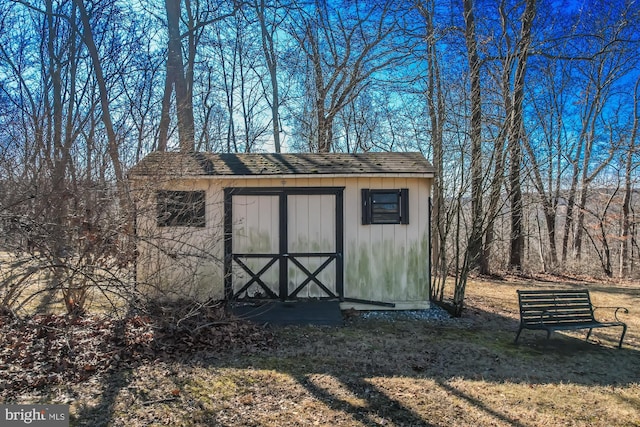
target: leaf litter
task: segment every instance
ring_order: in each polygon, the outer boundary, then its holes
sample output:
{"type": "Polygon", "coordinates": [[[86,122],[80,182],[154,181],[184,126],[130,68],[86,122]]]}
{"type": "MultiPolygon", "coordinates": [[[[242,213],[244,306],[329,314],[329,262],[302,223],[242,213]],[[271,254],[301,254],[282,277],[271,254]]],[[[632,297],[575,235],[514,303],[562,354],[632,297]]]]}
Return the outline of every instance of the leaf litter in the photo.
{"type": "Polygon", "coordinates": [[[96,315],[72,316],[52,314],[40,314],[22,319],[7,313],[0,314],[0,400],[7,402],[15,400],[18,395],[59,384],[81,383],[98,374],[134,366],[153,360],[176,360],[187,356],[192,360],[200,355],[204,358],[217,354],[233,352],[248,353],[271,347],[273,340],[272,332],[258,325],[230,317],[221,304],[192,313],[182,304],[159,305],[145,314],[134,314],[120,319],[96,315]],[[189,316],[181,318],[186,310],[189,316]]]}

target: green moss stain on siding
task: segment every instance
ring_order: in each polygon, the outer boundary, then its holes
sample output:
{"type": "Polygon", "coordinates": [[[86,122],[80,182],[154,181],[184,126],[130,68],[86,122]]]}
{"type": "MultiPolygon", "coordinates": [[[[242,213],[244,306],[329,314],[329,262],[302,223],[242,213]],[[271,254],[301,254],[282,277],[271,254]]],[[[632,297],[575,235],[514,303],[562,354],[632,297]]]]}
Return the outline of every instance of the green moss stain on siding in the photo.
{"type": "Polygon", "coordinates": [[[246,251],[249,253],[272,253],[272,247],[271,236],[269,232],[265,231],[260,231],[256,229],[249,229],[249,233],[248,238],[246,251]]]}
{"type": "Polygon", "coordinates": [[[311,239],[307,236],[301,235],[294,238],[293,240],[290,235],[290,240],[288,246],[289,252],[297,252],[301,253],[316,252],[329,252],[334,251],[335,243],[331,240],[324,238],[320,239],[320,238],[311,239]]]}
{"type": "Polygon", "coordinates": [[[345,280],[348,286],[345,290],[345,296],[356,298],[365,298],[365,295],[370,295],[371,289],[370,283],[372,282],[371,269],[371,261],[368,247],[357,248],[355,244],[351,244],[348,249],[350,256],[345,265],[345,280]]]}
{"type": "Polygon", "coordinates": [[[374,253],[378,253],[382,252],[382,256],[374,265],[381,268],[382,272],[382,283],[380,284],[384,292],[381,296],[383,299],[385,295],[395,295],[398,287],[403,287],[404,283],[403,277],[405,269],[405,247],[396,248],[392,241],[386,240],[382,245],[377,247],[374,253]]]}
{"type": "Polygon", "coordinates": [[[416,298],[428,299],[429,291],[429,285],[428,281],[429,277],[428,271],[429,265],[428,252],[429,254],[428,245],[428,235],[425,234],[417,245],[410,248],[407,254],[407,282],[415,285],[413,288],[416,298]]]}
{"type": "Polygon", "coordinates": [[[406,246],[398,246],[390,239],[374,245],[364,244],[350,244],[348,248],[348,259],[345,265],[345,296],[355,298],[383,301],[423,301],[428,299],[428,238],[425,234],[422,239],[406,246]]]}

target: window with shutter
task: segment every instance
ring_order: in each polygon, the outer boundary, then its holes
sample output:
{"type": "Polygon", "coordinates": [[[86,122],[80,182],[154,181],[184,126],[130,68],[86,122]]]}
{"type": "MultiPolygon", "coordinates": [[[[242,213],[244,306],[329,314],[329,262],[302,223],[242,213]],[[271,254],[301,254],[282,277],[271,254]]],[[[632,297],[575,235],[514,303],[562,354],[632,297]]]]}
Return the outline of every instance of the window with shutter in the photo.
{"type": "Polygon", "coordinates": [[[369,189],[362,189],[362,224],[409,224],[408,189],[395,189],[391,190],[369,189]]]}

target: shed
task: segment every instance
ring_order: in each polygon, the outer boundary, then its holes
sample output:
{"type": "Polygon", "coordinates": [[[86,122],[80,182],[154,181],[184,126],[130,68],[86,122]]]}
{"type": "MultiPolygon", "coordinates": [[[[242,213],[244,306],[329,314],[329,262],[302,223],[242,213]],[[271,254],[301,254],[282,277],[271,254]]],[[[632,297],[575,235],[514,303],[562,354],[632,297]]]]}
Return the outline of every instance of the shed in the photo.
{"type": "Polygon", "coordinates": [[[428,308],[430,279],[430,194],[435,170],[421,153],[228,154],[206,153],[152,152],[132,168],[129,174],[137,205],[136,230],[138,241],[137,280],[140,285],[169,298],[188,296],[198,299],[329,299],[340,300],[342,308],[378,308],[413,309],[428,308]]]}

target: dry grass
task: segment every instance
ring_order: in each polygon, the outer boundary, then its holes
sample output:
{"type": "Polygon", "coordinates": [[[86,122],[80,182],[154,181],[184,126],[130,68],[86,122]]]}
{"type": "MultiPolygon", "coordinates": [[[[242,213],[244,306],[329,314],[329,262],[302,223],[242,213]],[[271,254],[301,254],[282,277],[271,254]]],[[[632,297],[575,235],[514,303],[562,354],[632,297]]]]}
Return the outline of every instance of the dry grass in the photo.
{"type": "Polygon", "coordinates": [[[640,287],[636,284],[605,283],[601,285],[508,281],[472,281],[468,289],[468,308],[463,318],[444,322],[355,319],[342,328],[288,327],[275,330],[277,348],[254,354],[233,354],[194,359],[186,355],[185,360],[150,363],[116,371],[107,376],[95,377],[85,383],[57,388],[20,398],[25,402],[71,403],[72,425],[271,426],[359,426],[382,425],[405,426],[563,426],[640,426],[640,287]],[[557,334],[547,346],[542,332],[524,331],[519,345],[513,345],[518,316],[516,289],[531,287],[588,287],[597,306],[629,306],[630,314],[623,317],[630,327],[622,350],[615,349],[618,329],[594,330],[594,342],[584,343],[582,333],[557,334]]]}
{"type": "MultiPolygon", "coordinates": [[[[27,316],[35,314],[66,314],[67,310],[60,287],[52,287],[53,268],[48,260],[37,254],[33,256],[25,253],[13,253],[0,250],[0,299],[19,316],[27,316]]],[[[74,284],[78,286],[81,282],[87,288],[83,308],[90,313],[104,313],[124,315],[127,308],[127,300],[131,298],[130,273],[126,270],[111,265],[89,268],[82,266],[79,259],[67,259],[67,266],[69,271],[82,272],[86,274],[76,274],[74,284]]],[[[65,287],[69,282],[64,282],[65,287]]]]}

